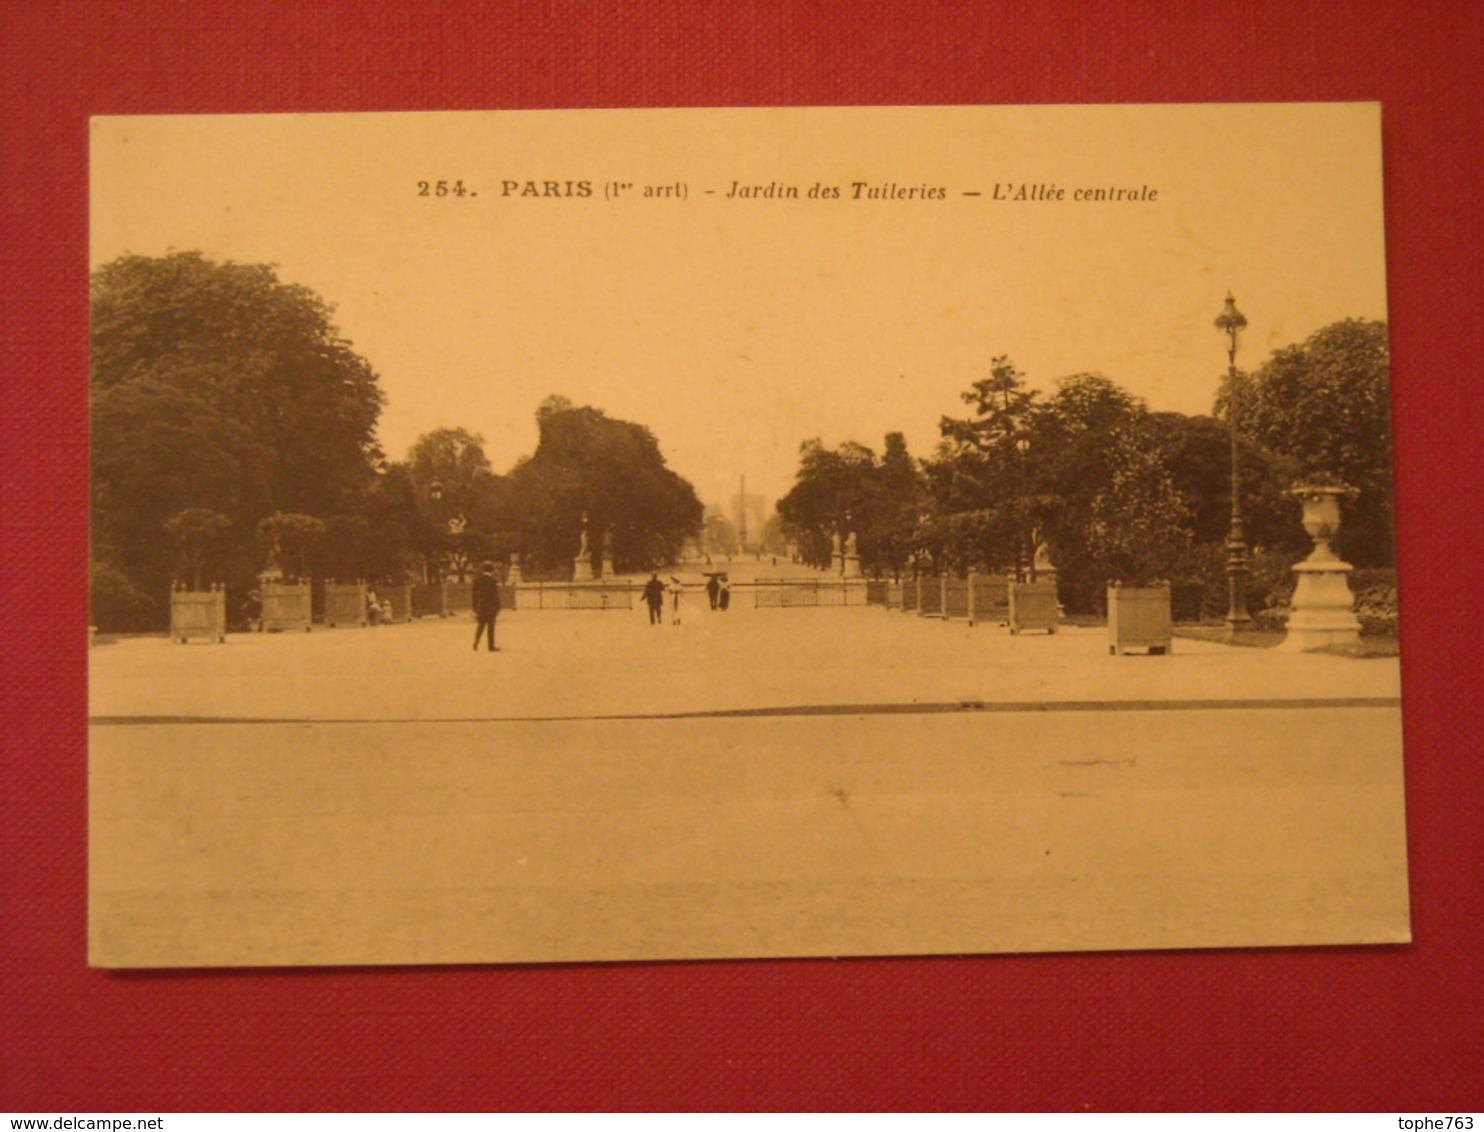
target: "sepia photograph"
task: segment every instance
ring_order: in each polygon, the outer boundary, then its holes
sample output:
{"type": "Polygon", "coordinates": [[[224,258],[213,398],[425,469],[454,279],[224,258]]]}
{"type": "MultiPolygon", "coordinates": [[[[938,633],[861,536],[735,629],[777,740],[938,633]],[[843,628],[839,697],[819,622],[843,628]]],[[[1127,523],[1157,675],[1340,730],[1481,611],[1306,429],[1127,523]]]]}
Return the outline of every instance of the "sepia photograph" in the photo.
{"type": "Polygon", "coordinates": [[[104,968],[588,962],[1386,944],[1409,941],[1380,105],[1373,103],[528,111],[94,117],[90,128],[89,962],[104,968]]]}

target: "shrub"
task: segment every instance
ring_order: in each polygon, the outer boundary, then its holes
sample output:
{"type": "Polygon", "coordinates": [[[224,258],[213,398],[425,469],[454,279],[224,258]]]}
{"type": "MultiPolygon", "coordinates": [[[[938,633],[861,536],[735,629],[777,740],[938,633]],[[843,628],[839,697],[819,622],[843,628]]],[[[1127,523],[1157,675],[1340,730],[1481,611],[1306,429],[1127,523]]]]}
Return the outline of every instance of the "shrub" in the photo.
{"type": "MultiPolygon", "coordinates": [[[[1395,638],[1398,634],[1398,598],[1395,569],[1370,569],[1353,571],[1349,577],[1350,587],[1355,596],[1355,610],[1360,622],[1362,636],[1395,638]]],[[[1294,584],[1292,580],[1284,584],[1273,586],[1268,593],[1268,603],[1259,609],[1254,601],[1252,615],[1254,627],[1272,631],[1283,631],[1290,615],[1294,584]]]]}
{"type": "Polygon", "coordinates": [[[147,632],[164,631],[169,625],[168,593],[153,596],[139,589],[125,574],[108,564],[95,562],[90,567],[90,624],[105,632],[147,632]]]}
{"type": "Polygon", "coordinates": [[[1394,637],[1398,635],[1399,604],[1395,569],[1369,569],[1353,571],[1350,577],[1351,588],[1356,595],[1356,611],[1361,623],[1361,632],[1363,636],[1394,637]]]}

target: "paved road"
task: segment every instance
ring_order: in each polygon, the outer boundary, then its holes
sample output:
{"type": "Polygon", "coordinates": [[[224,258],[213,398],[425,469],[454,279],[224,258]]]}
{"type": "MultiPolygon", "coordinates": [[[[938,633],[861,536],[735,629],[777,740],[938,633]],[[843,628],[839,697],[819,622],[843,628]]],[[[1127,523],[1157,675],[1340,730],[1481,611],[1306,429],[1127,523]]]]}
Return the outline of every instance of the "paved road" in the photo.
{"type": "Polygon", "coordinates": [[[744,602],[726,614],[707,611],[702,597],[689,595],[681,626],[649,626],[645,612],[523,612],[500,616],[498,654],[472,654],[473,621],[459,618],[377,628],[230,636],[227,644],[176,644],[160,639],[129,640],[92,649],[90,711],[95,718],[132,716],[327,719],[573,718],[873,704],[1146,702],[1391,699],[1400,694],[1396,659],[1363,660],[1247,649],[1178,638],[1171,657],[1108,656],[1105,630],[1068,628],[1057,634],[1012,636],[996,626],[944,622],[877,608],[751,609],[744,602]]]}
{"type": "Polygon", "coordinates": [[[464,622],[233,639],[224,647],[137,640],[93,649],[92,956],[105,965],[455,962],[811,954],[867,954],[1403,941],[1408,935],[1396,662],[1291,656],[1179,640],[1174,656],[1111,658],[1095,630],[1021,638],[875,610],[738,610],[721,617],[696,609],[681,627],[650,629],[641,613],[519,614],[501,621],[502,653],[472,655],[464,622]]]}

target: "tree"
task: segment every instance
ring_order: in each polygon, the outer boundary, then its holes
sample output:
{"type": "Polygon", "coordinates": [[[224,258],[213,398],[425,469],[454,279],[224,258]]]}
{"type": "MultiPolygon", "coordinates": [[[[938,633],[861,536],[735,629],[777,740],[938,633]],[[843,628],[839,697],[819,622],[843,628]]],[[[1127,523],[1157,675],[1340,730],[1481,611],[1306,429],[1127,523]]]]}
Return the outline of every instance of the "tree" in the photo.
{"type": "Polygon", "coordinates": [[[1030,447],[1025,458],[1030,485],[1032,519],[1058,570],[1058,587],[1063,603],[1072,611],[1089,612],[1101,607],[1107,579],[1106,567],[1092,552],[1095,499],[1110,486],[1114,472],[1114,439],[1124,432],[1140,429],[1147,417],[1146,403],[1103,374],[1088,372],[1058,379],[1053,394],[1037,407],[1029,428],[1030,447]]]}
{"type": "MultiPolygon", "coordinates": [[[[1231,496],[1230,436],[1227,424],[1212,417],[1163,412],[1149,414],[1147,422],[1153,442],[1164,456],[1172,478],[1190,510],[1192,532],[1197,543],[1222,543],[1229,533],[1231,496]]],[[[1276,549],[1297,549],[1309,545],[1287,490],[1298,473],[1294,462],[1243,437],[1239,447],[1239,471],[1241,482],[1241,507],[1247,540],[1252,546],[1276,549]]]]}
{"type": "Polygon", "coordinates": [[[250,531],[269,500],[261,472],[264,450],[245,428],[200,392],[146,377],[96,392],[91,409],[92,478],[90,483],[93,551],[97,559],[119,571],[138,591],[164,593],[177,571],[175,547],[163,537],[165,521],[188,509],[206,509],[226,516],[239,531],[250,531]]]}
{"type": "Polygon", "coordinates": [[[920,541],[935,559],[962,570],[997,569],[1016,561],[1023,551],[1028,522],[1026,464],[1020,446],[1028,441],[1038,411],[1037,392],[1026,387],[1025,376],[1006,355],[994,357],[990,374],[961,395],[964,402],[975,407],[975,416],[969,419],[941,418],[941,441],[935,458],[925,466],[933,505],[920,541]]]}
{"type": "Polygon", "coordinates": [[[871,449],[854,441],[847,441],[834,450],[827,449],[819,438],[811,438],[800,445],[800,463],[794,486],[777,504],[778,513],[798,541],[801,559],[807,564],[823,568],[831,567],[834,540],[837,535],[842,539],[866,515],[871,498],[875,456],[871,449]]]}
{"type": "Polygon", "coordinates": [[[817,437],[806,441],[800,446],[800,463],[794,486],[777,504],[778,534],[795,542],[803,562],[827,569],[833,564],[834,538],[856,533],[861,566],[868,574],[899,573],[913,549],[922,494],[921,477],[900,431],[885,436],[885,451],[879,462],[872,448],[851,440],[831,451],[817,437]]]}
{"type": "Polygon", "coordinates": [[[738,553],[739,547],[736,529],[729,519],[717,511],[708,511],[705,516],[701,540],[702,549],[707,555],[716,557],[732,555],[738,553]]]}
{"type": "Polygon", "coordinates": [[[302,579],[309,577],[311,557],[326,531],[326,524],[316,517],[302,514],[277,512],[257,523],[257,535],[269,552],[270,560],[287,573],[302,579]]]}
{"type": "MultiPolygon", "coordinates": [[[[1296,478],[1314,474],[1334,476],[1360,491],[1355,506],[1348,511],[1336,550],[1356,566],[1389,566],[1394,560],[1394,500],[1392,474],[1388,329],[1384,322],[1350,319],[1328,325],[1300,344],[1276,350],[1239,394],[1240,429],[1267,449],[1291,461],[1296,478]]],[[[1219,403],[1224,404],[1229,391],[1223,385],[1219,403]]]]}
{"type": "Polygon", "coordinates": [[[975,417],[965,420],[943,417],[940,423],[940,432],[947,439],[985,451],[1000,448],[1023,432],[1035,405],[1036,392],[1026,387],[1025,376],[1005,354],[992,359],[990,376],[974,383],[969,390],[961,394],[962,401],[975,407],[975,417]]]}
{"type": "Polygon", "coordinates": [[[483,436],[460,428],[440,428],[420,437],[409,450],[407,464],[413,485],[420,501],[439,504],[434,510],[442,514],[463,516],[470,521],[487,521],[492,513],[493,495],[496,477],[483,448],[483,436]]]}
{"type": "Polygon", "coordinates": [[[193,590],[201,591],[203,571],[210,556],[218,548],[232,523],[226,516],[204,508],[191,508],[179,512],[164,524],[165,530],[176,544],[182,571],[191,575],[193,590]]]}
{"type": "Polygon", "coordinates": [[[759,543],[764,553],[774,556],[789,554],[789,538],[782,518],[776,511],[768,516],[758,537],[759,543]]]}
{"type": "Polygon", "coordinates": [[[432,550],[435,532],[419,507],[410,471],[405,463],[392,463],[380,472],[367,495],[364,514],[368,529],[362,575],[368,579],[400,582],[417,579],[432,550]]]}
{"type": "Polygon", "coordinates": [[[250,575],[251,533],[260,519],[274,511],[328,515],[361,515],[380,460],[374,430],[383,401],[373,370],[337,333],[329,304],[306,288],[279,281],[272,266],[212,262],[196,251],[157,257],[126,255],[96,270],[91,281],[92,522],[94,554],[143,594],[163,590],[177,566],[170,543],[160,537],[165,521],[190,508],[212,509],[232,522],[223,557],[231,562],[232,583],[250,575]]]}
{"type": "Polygon", "coordinates": [[[908,450],[904,434],[892,431],[885,436],[883,454],[872,478],[869,503],[866,512],[866,527],[861,536],[861,552],[864,565],[899,577],[915,547],[914,542],[924,491],[921,473],[908,450]]]}
{"type": "Polygon", "coordinates": [[[686,541],[700,535],[704,509],[691,484],[669,468],[651,431],[639,424],[608,417],[602,410],[552,396],[537,411],[539,439],[536,452],[516,465],[506,479],[498,508],[502,525],[520,545],[528,561],[536,568],[563,572],[579,550],[586,515],[589,551],[597,563],[606,535],[611,534],[615,568],[624,573],[676,561],[686,541]]]}
{"type": "Polygon", "coordinates": [[[479,559],[495,552],[499,482],[484,451],[482,436],[460,428],[440,428],[419,438],[410,449],[406,469],[424,523],[420,529],[422,550],[434,574],[446,566],[461,582],[479,559]]]}
{"type": "Polygon", "coordinates": [[[1113,435],[1109,455],[1111,475],[1108,483],[1093,500],[1088,542],[1092,557],[1101,567],[1107,580],[1139,586],[1170,580],[1190,546],[1189,512],[1161,456],[1144,427],[1119,428],[1113,435]]]}
{"type": "Polygon", "coordinates": [[[214,405],[220,414],[242,425],[261,447],[267,461],[266,474],[275,507],[324,513],[342,511],[345,496],[363,489],[379,456],[374,430],[384,399],[371,368],[341,336],[331,320],[332,308],[307,287],[279,282],[273,266],[215,263],[196,251],[158,257],[124,256],[97,270],[92,280],[91,377],[94,394],[147,378],[196,394],[214,405]]]}

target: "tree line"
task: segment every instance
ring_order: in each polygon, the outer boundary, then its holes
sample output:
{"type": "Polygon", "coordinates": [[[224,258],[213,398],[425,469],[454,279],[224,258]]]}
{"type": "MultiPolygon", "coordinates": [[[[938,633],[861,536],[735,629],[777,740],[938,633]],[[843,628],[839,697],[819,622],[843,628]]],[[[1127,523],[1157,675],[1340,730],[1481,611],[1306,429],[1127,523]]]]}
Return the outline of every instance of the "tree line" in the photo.
{"type": "Polygon", "coordinates": [[[1081,373],[1061,378],[1043,395],[1006,355],[993,359],[989,374],[961,395],[970,413],[940,420],[940,441],[931,456],[914,460],[900,431],[886,434],[882,454],[853,440],[830,450],[816,438],[803,442],[795,484],[777,508],[804,561],[828,567],[835,533],[854,529],[866,572],[895,577],[908,570],[1013,572],[1031,562],[1040,547],[1056,566],[1062,602],[1073,612],[1099,612],[1108,581],[1171,581],[1183,591],[1185,603],[1208,615],[1225,611],[1225,564],[1231,505],[1230,408],[1237,407],[1241,507],[1247,544],[1252,548],[1249,603],[1254,611],[1280,595],[1294,563],[1310,550],[1290,488],[1299,481],[1333,480],[1357,489],[1335,549],[1353,565],[1364,568],[1391,567],[1394,553],[1387,333],[1383,322],[1345,319],[1274,353],[1253,372],[1223,377],[1210,416],[1156,411],[1104,374],[1081,373]]]}
{"type": "Polygon", "coordinates": [[[554,395],[537,407],[538,447],[499,475],[475,431],[447,427],[420,437],[403,460],[388,459],[375,433],[385,399],[376,373],[335,328],[332,306],[308,288],[279,280],[274,266],[215,262],[193,250],[159,257],[126,255],[99,268],[91,277],[91,593],[93,623],[113,631],[148,631],[165,626],[171,585],[219,582],[244,595],[269,563],[288,575],[376,582],[465,574],[482,558],[520,554],[528,576],[566,576],[581,543],[585,515],[595,559],[607,544],[618,570],[634,570],[675,560],[685,542],[701,532],[703,508],[692,486],[668,467],[649,429],[554,395]]]}

